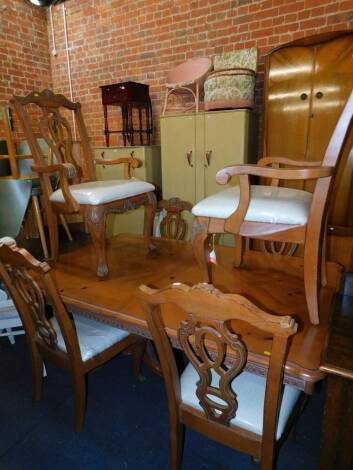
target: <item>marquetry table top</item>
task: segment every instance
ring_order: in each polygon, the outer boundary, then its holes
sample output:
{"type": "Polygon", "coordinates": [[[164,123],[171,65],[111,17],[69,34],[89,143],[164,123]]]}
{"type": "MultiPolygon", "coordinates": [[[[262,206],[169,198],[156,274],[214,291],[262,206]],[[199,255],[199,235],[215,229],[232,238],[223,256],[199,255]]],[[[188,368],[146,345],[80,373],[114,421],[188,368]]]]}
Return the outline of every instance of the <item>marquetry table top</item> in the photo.
{"type": "MultiPolygon", "coordinates": [[[[189,284],[193,284],[201,281],[201,273],[193,258],[190,244],[186,242],[155,239],[156,250],[149,253],[145,247],[142,238],[138,236],[120,235],[108,240],[109,279],[102,281],[97,279],[95,273],[95,260],[93,246],[87,245],[60,257],[53,270],[53,274],[65,302],[70,310],[129,330],[144,336],[150,337],[143,313],[135,294],[138,286],[143,283],[159,289],[177,281],[189,284]]],[[[277,256],[256,252],[247,252],[241,269],[232,267],[233,249],[226,247],[218,247],[217,252],[218,263],[214,272],[214,285],[225,292],[239,293],[247,297],[261,308],[274,314],[294,316],[299,324],[299,331],[295,336],[290,346],[285,372],[285,381],[311,393],[314,383],[324,377],[324,372],[320,370],[321,355],[327,333],[334,295],[340,282],[341,270],[335,263],[328,263],[328,286],[321,290],[320,305],[320,326],[310,325],[305,302],[302,259],[277,256]]],[[[257,331],[250,329],[239,323],[236,332],[245,336],[249,351],[247,368],[259,374],[266,374],[271,341],[257,331]]],[[[176,344],[176,324],[183,314],[173,306],[165,306],[166,323],[171,340],[176,344]]]]}

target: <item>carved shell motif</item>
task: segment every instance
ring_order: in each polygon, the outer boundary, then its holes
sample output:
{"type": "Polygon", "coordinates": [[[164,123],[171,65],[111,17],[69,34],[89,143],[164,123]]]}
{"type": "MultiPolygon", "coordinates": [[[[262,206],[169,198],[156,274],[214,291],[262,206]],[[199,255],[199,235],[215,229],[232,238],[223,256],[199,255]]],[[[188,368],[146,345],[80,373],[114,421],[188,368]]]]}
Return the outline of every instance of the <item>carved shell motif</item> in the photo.
{"type": "Polygon", "coordinates": [[[8,268],[8,273],[15,288],[28,307],[28,311],[35,326],[37,333],[44,342],[50,346],[54,346],[57,345],[57,336],[55,331],[52,326],[51,322],[47,319],[45,309],[46,304],[41,289],[35,281],[24,268],[18,268],[14,269],[8,268]]]}
{"type": "Polygon", "coordinates": [[[180,344],[188,358],[198,373],[200,379],[197,383],[196,395],[208,419],[227,425],[235,416],[238,405],[236,395],[231,387],[233,379],[241,372],[245,365],[247,355],[246,348],[237,335],[231,332],[225,322],[218,322],[214,321],[202,323],[191,319],[182,321],[178,334],[180,344]]]}

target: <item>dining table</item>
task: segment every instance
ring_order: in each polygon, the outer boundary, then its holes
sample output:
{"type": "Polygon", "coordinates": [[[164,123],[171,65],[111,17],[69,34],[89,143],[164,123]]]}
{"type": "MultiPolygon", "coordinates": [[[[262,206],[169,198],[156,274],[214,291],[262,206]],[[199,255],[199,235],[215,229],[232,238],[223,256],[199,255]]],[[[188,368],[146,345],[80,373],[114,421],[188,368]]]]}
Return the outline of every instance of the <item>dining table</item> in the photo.
{"type": "MultiPolygon", "coordinates": [[[[121,234],[106,241],[110,276],[104,280],[97,279],[95,272],[95,255],[93,247],[90,243],[61,255],[53,265],[52,274],[65,304],[70,312],[110,324],[147,338],[151,337],[143,311],[136,294],[138,287],[142,284],[155,288],[163,288],[174,282],[180,282],[191,285],[201,282],[202,273],[194,259],[190,242],[154,238],[154,250],[148,249],[142,236],[121,234]]],[[[270,314],[293,316],[298,324],[298,331],[290,343],[284,373],[284,382],[295,386],[310,395],[313,391],[315,384],[325,378],[326,372],[320,368],[322,352],[324,348],[334,301],[340,286],[343,271],[337,263],[327,262],[327,286],[320,288],[320,322],[318,326],[310,323],[305,297],[303,277],[303,258],[275,255],[258,251],[246,251],[242,268],[233,268],[234,248],[217,244],[213,278],[215,287],[224,292],[241,294],[270,314]]],[[[260,375],[266,375],[271,351],[271,338],[255,329],[251,329],[242,322],[238,322],[234,327],[239,335],[245,339],[248,350],[247,370],[260,375]]],[[[165,305],[162,312],[167,332],[174,346],[178,347],[177,333],[178,325],[187,314],[173,305],[165,305]]]]}

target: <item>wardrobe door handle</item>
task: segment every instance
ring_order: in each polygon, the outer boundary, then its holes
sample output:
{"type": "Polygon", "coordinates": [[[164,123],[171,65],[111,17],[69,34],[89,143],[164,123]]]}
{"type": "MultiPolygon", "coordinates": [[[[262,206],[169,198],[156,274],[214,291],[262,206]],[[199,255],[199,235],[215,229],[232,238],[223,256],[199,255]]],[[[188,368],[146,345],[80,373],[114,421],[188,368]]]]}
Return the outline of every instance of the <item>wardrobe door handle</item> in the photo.
{"type": "Polygon", "coordinates": [[[204,167],[209,167],[211,162],[212,150],[208,150],[207,152],[206,150],[205,156],[205,160],[206,160],[204,164],[204,167]]]}
{"type": "Polygon", "coordinates": [[[186,153],[186,155],[188,163],[189,166],[192,167],[194,166],[192,162],[192,158],[193,152],[191,149],[190,151],[186,153]]]}
{"type": "Polygon", "coordinates": [[[317,99],[321,99],[323,97],[323,93],[320,91],[318,91],[315,96],[316,96],[317,99]]]}
{"type": "Polygon", "coordinates": [[[305,93],[303,93],[300,95],[300,99],[302,100],[306,100],[308,97],[309,96],[305,93]]]}

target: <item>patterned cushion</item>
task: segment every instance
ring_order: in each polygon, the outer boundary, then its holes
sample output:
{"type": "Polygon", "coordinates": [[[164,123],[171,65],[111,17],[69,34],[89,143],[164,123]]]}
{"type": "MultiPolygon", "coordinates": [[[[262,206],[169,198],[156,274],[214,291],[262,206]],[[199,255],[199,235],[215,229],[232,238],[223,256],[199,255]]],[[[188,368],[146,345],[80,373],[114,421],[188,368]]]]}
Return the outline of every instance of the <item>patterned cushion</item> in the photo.
{"type": "MultiPolygon", "coordinates": [[[[74,320],[79,344],[81,353],[82,360],[86,361],[107,349],[114,344],[129,336],[129,332],[106,324],[77,315],[73,315],[74,320]]],[[[51,321],[54,329],[57,335],[57,347],[66,353],[66,346],[58,324],[55,317],[51,321]]]]}
{"type": "MultiPolygon", "coordinates": [[[[263,419],[264,401],[266,382],[266,378],[244,371],[233,380],[232,389],[237,394],[238,407],[236,415],[229,423],[252,432],[258,435],[262,435],[263,427],[263,419]]],[[[302,392],[294,387],[286,384],[284,387],[280,409],[276,435],[277,440],[282,436],[287,422],[302,392]]],[[[199,380],[199,376],[193,366],[189,364],[184,371],[181,377],[181,401],[187,405],[197,409],[202,410],[196,395],[196,385],[199,380]]],[[[217,381],[216,374],[212,369],[212,381],[214,386],[217,386],[217,381]]]]}
{"type": "MultiPolygon", "coordinates": [[[[255,185],[251,186],[249,207],[245,217],[246,221],[284,224],[295,225],[306,225],[312,198],[312,194],[306,191],[289,188],[255,185]]],[[[201,201],[194,206],[192,210],[193,215],[198,216],[226,219],[238,208],[240,191],[239,186],[234,186],[219,192],[201,201]]]]}
{"type": "MultiPolygon", "coordinates": [[[[151,184],[134,178],[123,180],[116,180],[96,181],[74,185],[70,185],[70,190],[73,197],[79,204],[98,205],[138,195],[144,193],[154,191],[155,187],[151,184]]],[[[61,188],[51,194],[50,199],[53,202],[64,202],[64,198],[61,188]]]]}
{"type": "Polygon", "coordinates": [[[226,69],[241,68],[247,68],[256,71],[257,67],[257,47],[253,47],[245,49],[224,53],[220,55],[216,55],[213,60],[214,71],[226,69]]]}
{"type": "Polygon", "coordinates": [[[208,77],[204,85],[205,95],[204,93],[205,110],[231,108],[235,108],[254,107],[254,99],[255,77],[252,75],[235,73],[234,75],[226,74],[223,72],[219,72],[218,74],[208,77]]]}
{"type": "Polygon", "coordinates": [[[232,108],[236,108],[253,107],[254,101],[255,75],[238,69],[244,68],[256,71],[257,65],[257,47],[250,48],[226,53],[220,55],[216,55],[213,60],[215,72],[210,75],[206,80],[204,85],[205,97],[204,95],[205,110],[232,108]]]}

